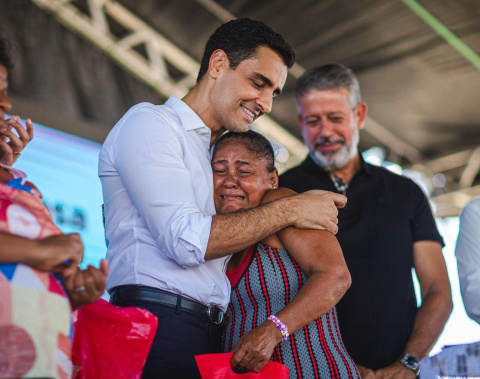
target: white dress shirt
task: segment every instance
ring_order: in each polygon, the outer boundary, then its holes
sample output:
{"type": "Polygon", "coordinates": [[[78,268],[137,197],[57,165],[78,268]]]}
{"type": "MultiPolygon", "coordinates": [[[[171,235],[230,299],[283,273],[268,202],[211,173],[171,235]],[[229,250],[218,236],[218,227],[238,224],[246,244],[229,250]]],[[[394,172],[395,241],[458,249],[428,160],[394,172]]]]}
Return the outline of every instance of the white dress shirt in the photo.
{"type": "Polygon", "coordinates": [[[471,318],[480,323],[480,196],[469,202],[462,211],[460,217],[460,226],[455,253],[456,255],[462,296],[467,313],[471,318]]]}
{"type": "Polygon", "coordinates": [[[230,285],[225,274],[226,258],[204,261],[215,208],[213,198],[213,182],[210,161],[210,145],[211,131],[188,105],[176,97],[171,97],[164,105],[158,106],[147,103],[141,103],[131,108],[110,132],[99,155],[99,176],[101,180],[105,210],[105,231],[108,261],[111,269],[107,284],[108,290],[120,285],[144,285],[165,290],[208,304],[215,304],[226,311],[230,295],[230,285]]]}

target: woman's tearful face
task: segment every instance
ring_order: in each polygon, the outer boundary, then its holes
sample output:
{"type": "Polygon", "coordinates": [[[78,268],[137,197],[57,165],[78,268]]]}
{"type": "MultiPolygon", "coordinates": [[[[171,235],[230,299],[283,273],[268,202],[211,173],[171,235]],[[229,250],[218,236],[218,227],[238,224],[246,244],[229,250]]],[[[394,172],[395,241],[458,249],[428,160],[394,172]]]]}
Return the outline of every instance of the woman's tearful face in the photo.
{"type": "Polygon", "coordinates": [[[272,173],[268,172],[266,159],[260,159],[247,148],[244,143],[232,141],[224,144],[216,151],[212,159],[212,163],[214,186],[214,198],[216,210],[218,214],[230,213],[259,206],[265,194],[268,190],[272,189],[276,182],[276,171],[272,173]]]}

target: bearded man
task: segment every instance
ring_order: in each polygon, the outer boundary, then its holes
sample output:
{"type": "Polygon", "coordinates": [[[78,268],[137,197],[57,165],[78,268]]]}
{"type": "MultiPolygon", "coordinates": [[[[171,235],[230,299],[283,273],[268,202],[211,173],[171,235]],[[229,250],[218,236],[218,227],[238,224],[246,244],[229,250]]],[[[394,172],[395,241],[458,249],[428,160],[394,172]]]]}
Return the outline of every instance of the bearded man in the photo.
{"type": "Polygon", "coordinates": [[[352,285],[337,306],[340,330],[347,349],[359,368],[362,378],[405,378],[418,376],[419,363],[428,353],[441,333],[452,309],[450,286],[442,251],[443,240],[437,230],[428,201],[421,189],[411,180],[365,162],[358,150],[359,132],[364,126],[368,106],[361,100],[358,81],[352,71],[343,65],[329,64],[306,72],[297,82],[296,91],[298,118],[309,155],[301,165],[288,171],[280,177],[280,186],[290,188],[300,193],[313,189],[322,189],[345,194],[349,200],[347,206],[339,212],[339,231],[337,235],[352,277],[352,285]],[[417,307],[412,276],[413,267],[420,283],[422,300],[421,307],[417,307]]]}

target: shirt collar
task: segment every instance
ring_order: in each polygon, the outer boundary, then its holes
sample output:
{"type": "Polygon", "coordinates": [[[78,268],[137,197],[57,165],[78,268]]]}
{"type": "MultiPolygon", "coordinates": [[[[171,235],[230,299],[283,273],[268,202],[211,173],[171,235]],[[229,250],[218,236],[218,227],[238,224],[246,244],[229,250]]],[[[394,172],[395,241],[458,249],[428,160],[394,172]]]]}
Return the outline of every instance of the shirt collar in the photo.
{"type": "Polygon", "coordinates": [[[202,128],[206,128],[210,130],[196,113],[183,101],[175,96],[171,96],[165,104],[169,106],[174,109],[180,119],[182,125],[185,130],[192,130],[202,128]]]}
{"type": "Polygon", "coordinates": [[[359,154],[361,163],[361,167],[359,171],[363,171],[368,175],[372,175],[374,174],[372,165],[368,163],[363,159],[363,156],[360,152],[359,154]]]}

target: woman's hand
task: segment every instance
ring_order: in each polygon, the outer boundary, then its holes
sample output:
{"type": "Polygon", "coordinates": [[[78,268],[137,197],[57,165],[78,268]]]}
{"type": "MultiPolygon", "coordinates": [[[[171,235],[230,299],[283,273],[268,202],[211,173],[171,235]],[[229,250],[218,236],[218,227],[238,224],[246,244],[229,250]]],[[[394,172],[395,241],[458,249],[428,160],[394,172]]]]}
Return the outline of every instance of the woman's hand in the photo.
{"type": "Polygon", "coordinates": [[[266,320],[263,324],[242,336],[232,350],[235,353],[231,360],[231,367],[241,366],[249,371],[259,372],[268,361],[272,355],[275,348],[282,339],[281,333],[275,324],[271,320],[266,320]]]}
{"type": "Polygon", "coordinates": [[[34,250],[24,250],[25,257],[19,261],[40,270],[59,273],[66,277],[74,273],[75,267],[82,261],[84,248],[80,235],[77,232],[72,234],[51,236],[40,240],[32,241],[35,245],[34,250]]]}
{"type": "Polygon", "coordinates": [[[96,268],[90,265],[84,271],[77,267],[75,272],[71,275],[65,278],[64,285],[68,293],[73,309],[77,309],[84,305],[91,303],[99,299],[106,289],[106,279],[109,272],[109,267],[107,262],[104,258],[100,263],[100,268],[96,268]]]}
{"type": "Polygon", "coordinates": [[[33,138],[33,125],[31,120],[27,118],[25,128],[20,122],[20,116],[13,116],[9,119],[5,120],[0,125],[0,163],[4,164],[11,167],[20,156],[26,146],[33,138]],[[13,133],[15,129],[16,133],[13,133]]]}

